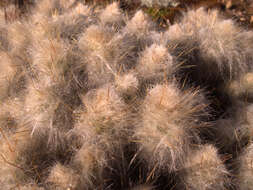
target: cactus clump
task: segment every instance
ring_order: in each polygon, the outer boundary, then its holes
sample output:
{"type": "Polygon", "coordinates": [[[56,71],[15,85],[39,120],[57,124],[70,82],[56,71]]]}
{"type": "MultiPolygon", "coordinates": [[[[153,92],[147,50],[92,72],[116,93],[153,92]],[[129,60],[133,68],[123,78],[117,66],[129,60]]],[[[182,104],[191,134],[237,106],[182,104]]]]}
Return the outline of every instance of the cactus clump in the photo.
{"type": "MultiPolygon", "coordinates": [[[[0,181],[2,189],[44,190],[117,189],[149,190],[158,189],[188,189],[205,190],[224,189],[233,185],[238,186],[242,189],[251,189],[251,180],[249,163],[252,126],[252,107],[251,102],[253,46],[252,48],[253,33],[238,26],[231,20],[224,20],[216,10],[207,12],[203,9],[191,10],[184,14],[181,20],[163,31],[140,9],[129,16],[121,9],[119,3],[115,2],[104,7],[88,6],[82,1],[70,0],[40,0],[30,9],[29,16],[6,22],[4,20],[4,11],[0,10],[0,181]],[[238,180],[233,179],[234,174],[238,174],[238,180]],[[222,159],[228,154],[228,159],[222,159]]],[[[160,5],[164,6],[173,1],[157,1],[160,5]]]]}

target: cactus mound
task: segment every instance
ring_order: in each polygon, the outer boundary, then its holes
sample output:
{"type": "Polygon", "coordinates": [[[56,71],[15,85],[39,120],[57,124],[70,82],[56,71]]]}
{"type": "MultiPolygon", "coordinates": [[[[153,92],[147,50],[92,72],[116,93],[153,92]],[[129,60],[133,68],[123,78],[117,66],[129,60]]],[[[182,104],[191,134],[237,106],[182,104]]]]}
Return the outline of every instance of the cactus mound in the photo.
{"type": "MultiPolygon", "coordinates": [[[[32,9],[29,17],[6,23],[3,18],[4,12],[0,11],[0,177],[1,189],[71,190],[116,189],[150,190],[155,189],[194,189],[205,190],[231,188],[250,189],[253,177],[250,173],[250,158],[252,146],[252,81],[253,33],[239,27],[231,20],[224,20],[217,11],[207,12],[203,9],[191,10],[184,14],[180,22],[173,25],[166,31],[162,31],[140,10],[130,17],[121,10],[115,1],[104,9],[86,6],[82,1],[53,0],[40,0],[32,9]]],[[[159,1],[166,3],[170,1],[159,1]]]]}

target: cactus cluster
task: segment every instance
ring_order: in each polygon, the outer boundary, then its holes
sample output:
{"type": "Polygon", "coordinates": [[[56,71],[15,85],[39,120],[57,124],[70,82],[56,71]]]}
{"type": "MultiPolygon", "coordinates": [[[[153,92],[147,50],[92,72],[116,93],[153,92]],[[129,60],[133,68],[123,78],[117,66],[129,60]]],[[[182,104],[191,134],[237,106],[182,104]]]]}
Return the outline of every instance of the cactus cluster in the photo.
{"type": "Polygon", "coordinates": [[[232,20],[224,19],[215,9],[208,12],[204,9],[190,10],[182,16],[182,20],[163,31],[140,10],[129,16],[121,10],[117,1],[103,9],[86,6],[82,1],[68,0],[39,0],[32,9],[29,17],[16,20],[12,22],[5,22],[3,12],[0,12],[0,179],[1,189],[44,190],[91,190],[98,189],[161,190],[165,189],[218,190],[231,189],[248,190],[253,189],[252,151],[253,109],[252,105],[253,89],[252,73],[253,49],[253,33],[237,26],[232,20]]]}

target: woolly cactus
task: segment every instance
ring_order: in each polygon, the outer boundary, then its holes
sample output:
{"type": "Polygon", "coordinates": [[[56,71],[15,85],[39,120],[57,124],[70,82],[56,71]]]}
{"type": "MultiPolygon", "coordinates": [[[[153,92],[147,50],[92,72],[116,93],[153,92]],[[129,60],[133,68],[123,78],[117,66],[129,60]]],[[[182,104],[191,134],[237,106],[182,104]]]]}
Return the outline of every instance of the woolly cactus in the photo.
{"type": "Polygon", "coordinates": [[[190,11],[185,14],[181,22],[170,27],[166,34],[168,38],[168,43],[175,54],[181,56],[183,60],[188,61],[188,64],[196,67],[196,72],[193,76],[195,80],[201,78],[198,80],[215,80],[226,81],[237,77],[241,74],[246,72],[251,67],[252,55],[251,57],[252,46],[248,45],[252,38],[253,32],[244,30],[241,28],[237,27],[235,23],[231,20],[223,20],[217,11],[211,11],[208,13],[202,8],[195,11],[190,11]]]}
{"type": "Polygon", "coordinates": [[[184,168],[185,173],[183,176],[183,180],[186,187],[186,189],[194,189],[198,190],[202,189],[206,190],[213,189],[225,189],[226,182],[227,184],[228,182],[228,172],[225,167],[222,161],[217,152],[217,150],[214,146],[210,145],[205,145],[198,150],[190,155],[191,156],[187,158],[187,161],[185,165],[185,170],[184,168]]]}
{"type": "Polygon", "coordinates": [[[73,130],[76,135],[81,137],[83,143],[81,149],[76,153],[74,164],[79,166],[77,167],[81,169],[83,183],[94,188],[92,183],[102,177],[106,177],[104,173],[105,169],[109,167],[109,163],[118,157],[123,152],[123,148],[127,141],[128,127],[128,122],[130,114],[128,112],[127,107],[121,98],[117,94],[114,88],[107,86],[96,90],[88,92],[83,99],[85,110],[80,113],[80,118],[77,124],[73,130]]]}
{"type": "MultiPolygon", "coordinates": [[[[53,0],[41,0],[31,9],[29,17],[4,22],[4,13],[0,10],[0,181],[1,189],[47,189],[51,190],[108,189],[127,189],[142,190],[178,188],[203,189],[224,189],[229,182],[227,168],[234,167],[227,164],[233,162],[251,140],[252,123],[250,99],[242,106],[238,103],[251,92],[252,44],[252,33],[236,26],[231,20],[223,20],[216,11],[206,12],[202,9],[187,12],[179,23],[173,25],[166,31],[161,31],[141,9],[129,16],[120,9],[120,4],[115,2],[104,8],[86,6],[83,1],[53,0]],[[209,102],[214,109],[218,100],[222,107],[225,103],[223,96],[228,98],[231,105],[223,112],[209,109],[209,102]],[[230,160],[224,164],[218,152],[232,155],[230,160]],[[219,149],[211,145],[202,145],[208,143],[215,143],[219,149]],[[234,153],[239,146],[241,151],[234,153]],[[216,137],[210,136],[215,131],[216,137]]],[[[239,159],[241,163],[238,182],[243,190],[251,187],[245,180],[248,167],[244,159],[248,152],[248,147],[239,159]]],[[[167,6],[171,1],[157,1],[158,5],[167,6]]]]}
{"type": "Polygon", "coordinates": [[[201,99],[201,94],[197,91],[189,91],[181,92],[179,88],[174,84],[165,85],[158,85],[149,91],[142,105],[140,113],[140,119],[136,130],[135,135],[139,143],[141,154],[145,160],[147,160],[150,165],[156,168],[171,171],[180,169],[184,163],[184,159],[188,153],[189,150],[192,143],[198,143],[198,128],[202,126],[201,121],[197,119],[200,117],[206,107],[206,102],[199,102],[201,99]]]}
{"type": "Polygon", "coordinates": [[[115,79],[115,83],[116,89],[122,96],[133,96],[135,95],[137,91],[139,86],[139,82],[136,76],[136,74],[132,73],[128,73],[122,76],[120,75],[116,75],[115,79]]]}
{"type": "Polygon", "coordinates": [[[51,183],[53,187],[51,188],[60,189],[69,189],[67,188],[73,189],[77,188],[78,180],[79,180],[79,176],[73,171],[67,167],[64,166],[59,163],[57,163],[51,170],[48,179],[47,179],[49,183],[51,183]]]}
{"type": "Polygon", "coordinates": [[[105,10],[100,13],[99,18],[103,24],[116,24],[120,25],[120,23],[124,21],[123,20],[124,17],[121,10],[119,8],[118,3],[115,2],[110,5],[108,5],[105,9],[105,10]]]}
{"type": "Polygon", "coordinates": [[[174,72],[172,71],[175,70],[175,64],[172,57],[164,46],[155,44],[152,44],[152,45],[143,51],[142,55],[141,55],[137,66],[136,69],[140,77],[141,77],[146,80],[150,80],[154,78],[158,78],[159,76],[166,80],[166,76],[174,72]]]}

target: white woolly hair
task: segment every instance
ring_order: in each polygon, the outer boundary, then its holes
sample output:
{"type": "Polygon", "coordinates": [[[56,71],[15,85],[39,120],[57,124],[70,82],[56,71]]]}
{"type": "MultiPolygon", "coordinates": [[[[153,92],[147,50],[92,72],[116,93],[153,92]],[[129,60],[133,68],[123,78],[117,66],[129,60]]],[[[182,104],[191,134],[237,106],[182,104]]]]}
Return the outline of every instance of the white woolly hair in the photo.
{"type": "Polygon", "coordinates": [[[141,53],[136,69],[140,77],[144,78],[145,79],[151,79],[155,77],[159,77],[163,76],[164,77],[173,72],[175,66],[173,63],[173,59],[172,57],[165,46],[157,44],[153,44],[149,47],[148,47],[141,53]]]}
{"type": "Polygon", "coordinates": [[[64,104],[58,94],[55,93],[55,87],[46,87],[38,83],[33,84],[31,81],[27,88],[27,94],[25,100],[25,110],[26,112],[24,116],[24,120],[28,123],[32,131],[31,135],[36,137],[42,135],[46,136],[45,141],[46,145],[50,148],[55,148],[60,146],[65,143],[63,137],[66,132],[71,129],[72,125],[71,116],[72,111],[70,111],[68,106],[64,104]]]}
{"type": "Polygon", "coordinates": [[[75,157],[75,162],[79,167],[81,171],[84,178],[84,182],[90,184],[91,186],[98,181],[101,180],[101,176],[104,170],[108,165],[108,162],[112,160],[117,160],[117,158],[123,150],[122,149],[127,142],[128,126],[128,119],[129,115],[128,110],[126,105],[116,92],[116,91],[113,87],[109,85],[95,90],[91,90],[85,95],[83,99],[83,103],[85,107],[84,111],[80,112],[80,118],[77,123],[73,130],[77,135],[81,137],[83,144],[81,149],[77,153],[75,157]],[[95,179],[96,182],[92,183],[95,179]]]}
{"type": "Polygon", "coordinates": [[[30,24],[29,29],[30,27],[30,32],[32,39],[32,41],[36,41],[36,39],[41,39],[46,37],[48,38],[52,38],[52,34],[50,33],[52,26],[52,19],[46,16],[39,12],[37,12],[31,15],[31,20],[29,22],[30,24]]]}
{"type": "Polygon", "coordinates": [[[90,25],[94,22],[94,19],[91,19],[91,12],[90,8],[79,3],[79,4],[74,7],[69,11],[61,15],[56,15],[52,16],[52,19],[48,19],[47,23],[43,22],[43,18],[41,24],[44,25],[43,29],[44,29],[48,36],[52,36],[54,38],[63,38],[64,40],[68,40],[72,42],[76,42],[84,30],[90,25]]]}
{"type": "Polygon", "coordinates": [[[90,25],[87,29],[82,36],[79,41],[79,46],[85,56],[85,60],[87,63],[87,69],[89,82],[88,82],[90,86],[101,86],[106,83],[111,82],[114,76],[115,72],[114,66],[113,68],[110,61],[109,63],[108,59],[110,59],[110,52],[111,50],[107,46],[113,35],[110,33],[112,32],[110,28],[94,25],[90,25]]]}
{"type": "MultiPolygon", "coordinates": [[[[67,147],[58,147],[54,149],[48,148],[47,143],[48,138],[48,134],[42,133],[36,134],[31,136],[31,130],[27,124],[20,122],[17,130],[11,135],[6,137],[3,141],[0,146],[1,152],[0,165],[1,163],[0,172],[2,176],[4,171],[8,177],[2,181],[8,185],[15,187],[18,185],[24,186],[32,184],[36,184],[32,182],[40,180],[44,187],[46,183],[46,179],[48,176],[48,172],[51,165],[56,162],[57,158],[68,155],[64,153],[69,151],[67,147]]],[[[63,138],[63,135],[60,137],[63,138]]]]}
{"type": "Polygon", "coordinates": [[[50,125],[48,124],[53,122],[49,118],[53,117],[53,114],[56,108],[59,103],[59,99],[57,102],[57,98],[50,94],[49,88],[46,88],[38,84],[34,84],[30,82],[27,87],[27,95],[25,99],[25,110],[33,116],[30,121],[34,121],[34,125],[36,129],[39,126],[48,126],[50,125]],[[44,122],[49,123],[47,124],[40,124],[41,122],[44,123],[44,122]],[[45,110],[42,113],[41,110],[45,110]],[[46,118],[44,117],[47,116],[46,118]]]}
{"type": "Polygon", "coordinates": [[[47,181],[51,184],[53,190],[54,189],[76,189],[79,182],[79,176],[69,167],[63,165],[59,163],[56,163],[51,169],[47,181]]]}
{"type": "Polygon", "coordinates": [[[75,4],[77,5],[75,6],[71,9],[70,14],[74,14],[89,15],[91,12],[91,8],[79,2],[80,3],[75,4]]]}
{"type": "Polygon", "coordinates": [[[99,17],[102,23],[107,24],[107,23],[118,24],[123,21],[124,16],[123,15],[119,7],[119,4],[116,2],[115,2],[111,4],[106,7],[99,15],[99,17]]]}
{"type": "Polygon", "coordinates": [[[253,40],[253,32],[247,32],[241,28],[237,27],[235,23],[231,20],[226,20],[222,19],[217,10],[206,12],[203,7],[199,9],[188,11],[184,16],[181,22],[172,26],[167,32],[167,36],[169,40],[168,43],[175,41],[187,45],[191,44],[184,54],[190,54],[187,56],[192,58],[194,62],[189,64],[198,65],[200,73],[204,68],[207,72],[203,75],[213,78],[217,77],[225,79],[237,78],[242,73],[243,73],[250,68],[250,64],[252,57],[250,53],[252,50],[252,46],[247,44],[253,40]],[[191,55],[192,52],[197,52],[197,55],[191,55]]]}
{"type": "Polygon", "coordinates": [[[21,60],[23,61],[21,66],[23,66],[29,63],[25,63],[30,61],[30,55],[28,50],[30,46],[29,46],[31,43],[31,31],[29,30],[30,26],[31,25],[26,22],[22,22],[18,20],[14,22],[6,27],[8,30],[8,39],[10,51],[8,52],[10,53],[15,56],[16,56],[21,60]]]}
{"type": "MultiPolygon", "coordinates": [[[[69,31],[62,31],[66,26],[67,28],[71,25],[67,25],[56,23],[59,21],[48,22],[44,19],[46,25],[44,28],[42,24],[38,23],[33,25],[35,30],[33,37],[33,42],[32,46],[30,50],[32,57],[32,70],[37,78],[38,77],[41,83],[44,83],[44,86],[62,85],[62,91],[70,90],[70,85],[80,86],[80,78],[87,74],[86,73],[81,76],[79,71],[84,70],[86,66],[81,59],[81,55],[80,50],[76,51],[76,47],[71,44],[72,37],[76,38],[80,31],[79,30],[82,24],[80,24],[76,29],[74,25],[69,31]],[[40,33],[40,29],[42,32],[40,33]]],[[[84,86],[85,81],[82,81],[82,86],[84,86]]],[[[64,22],[61,17],[60,22],[64,22]]]]}
{"type": "Polygon", "coordinates": [[[169,84],[157,85],[153,88],[149,90],[147,95],[141,107],[140,116],[135,133],[135,137],[140,148],[141,157],[149,163],[152,168],[158,169],[162,169],[168,172],[180,169],[189,150],[194,138],[194,140],[198,141],[198,127],[202,126],[201,122],[196,122],[199,118],[206,107],[206,103],[201,96],[200,92],[197,90],[182,92],[177,86],[177,84],[169,84]]]}
{"type": "Polygon", "coordinates": [[[91,90],[84,96],[82,100],[85,107],[85,110],[81,113],[79,121],[74,130],[77,130],[77,134],[78,134],[84,137],[84,139],[90,139],[90,140],[98,138],[103,142],[103,146],[108,145],[110,148],[110,144],[114,144],[115,139],[115,135],[119,137],[123,137],[127,129],[128,117],[127,106],[117,93],[113,86],[107,85],[95,90],[91,90]]]}
{"type": "Polygon", "coordinates": [[[34,39],[35,41],[32,51],[33,59],[33,65],[34,70],[38,72],[38,76],[41,76],[40,80],[44,82],[44,84],[49,86],[54,84],[57,83],[64,82],[64,73],[68,68],[67,62],[65,61],[67,49],[67,45],[63,42],[59,40],[53,39],[44,39],[42,40],[38,39],[34,39]]]}
{"type": "Polygon", "coordinates": [[[131,72],[123,75],[116,75],[115,78],[115,83],[116,89],[119,93],[120,94],[124,96],[125,95],[129,96],[133,96],[135,95],[137,91],[139,86],[139,82],[137,78],[135,73],[132,72],[131,74],[131,72]]]}
{"type": "Polygon", "coordinates": [[[78,5],[72,8],[68,12],[64,12],[64,14],[55,14],[50,17],[49,17],[45,15],[40,12],[35,12],[35,13],[31,15],[31,20],[29,20],[29,29],[34,41],[39,41],[46,38],[51,39],[57,39],[62,38],[65,40],[76,40],[83,31],[85,27],[87,27],[91,21],[87,21],[92,19],[85,18],[90,14],[90,10],[89,7],[82,5],[78,5]]]}
{"type": "Polygon", "coordinates": [[[88,27],[81,37],[79,41],[79,45],[82,50],[88,50],[92,52],[92,51],[96,53],[101,52],[99,51],[104,51],[105,45],[111,40],[112,36],[110,32],[109,28],[95,25],[92,25],[88,27]]]}
{"type": "Polygon", "coordinates": [[[80,150],[75,155],[73,160],[73,164],[77,167],[80,174],[80,178],[81,182],[80,186],[88,187],[91,188],[95,188],[96,186],[97,185],[103,181],[103,174],[104,168],[108,166],[108,159],[106,151],[102,147],[98,147],[96,144],[84,143],[80,150]]]}
{"type": "MultiPolygon", "coordinates": [[[[181,180],[183,189],[206,190],[216,189],[222,190],[229,186],[229,174],[217,149],[212,145],[202,145],[207,141],[216,142],[220,152],[231,153],[233,158],[240,163],[239,168],[235,168],[231,164],[231,169],[238,173],[236,181],[240,189],[247,190],[253,187],[252,160],[253,106],[247,104],[253,102],[253,79],[251,70],[253,59],[253,32],[242,29],[231,20],[223,20],[216,9],[207,12],[203,9],[189,11],[183,15],[181,22],[173,25],[165,32],[160,31],[142,10],[138,10],[130,19],[120,8],[122,1],[112,3],[103,9],[95,7],[87,7],[84,0],[38,0],[27,17],[17,18],[9,23],[4,21],[4,12],[0,9],[0,189],[44,190],[115,189],[149,190],[157,188],[168,188],[181,180]],[[215,112],[213,117],[209,117],[209,108],[204,92],[199,88],[190,88],[186,85],[179,86],[176,80],[184,83],[183,79],[191,77],[193,85],[206,81],[211,85],[206,87],[215,97],[212,106],[216,107],[216,96],[228,96],[233,108],[230,114],[226,112],[220,118],[215,112]],[[215,119],[213,127],[210,131],[217,130],[214,140],[202,131],[211,119],[215,119]],[[236,104],[247,97],[246,108],[236,104]],[[188,68],[190,73],[184,73],[188,68]]],[[[163,4],[173,2],[166,0],[156,2],[163,4]]],[[[222,109],[227,102],[220,101],[222,109]]]]}
{"type": "Polygon", "coordinates": [[[141,36],[147,34],[152,27],[152,25],[147,16],[148,15],[145,15],[143,11],[140,10],[135,13],[135,15],[127,22],[126,29],[125,27],[126,32],[133,33],[138,36],[141,36]]]}
{"type": "Polygon", "coordinates": [[[253,159],[253,144],[251,143],[244,151],[240,157],[238,159],[240,167],[239,165],[238,176],[237,174],[236,178],[238,182],[238,186],[240,190],[251,190],[253,185],[253,169],[252,165],[253,159]]]}
{"type": "Polygon", "coordinates": [[[229,172],[227,171],[225,166],[218,153],[217,149],[212,145],[204,145],[197,150],[192,152],[187,159],[187,162],[185,163],[184,174],[182,174],[184,181],[182,182],[186,185],[186,189],[207,190],[212,189],[223,190],[228,183],[228,176],[229,172]]]}

